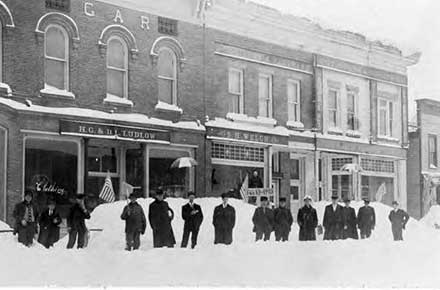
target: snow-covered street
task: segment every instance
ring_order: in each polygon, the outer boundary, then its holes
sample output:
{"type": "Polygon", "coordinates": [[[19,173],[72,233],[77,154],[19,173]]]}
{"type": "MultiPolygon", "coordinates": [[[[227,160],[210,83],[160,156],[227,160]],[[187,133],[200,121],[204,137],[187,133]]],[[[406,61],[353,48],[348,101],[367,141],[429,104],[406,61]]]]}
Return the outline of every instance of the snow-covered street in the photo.
{"type": "MultiPolygon", "coordinates": [[[[213,246],[212,208],[219,203],[219,199],[205,198],[196,200],[204,209],[205,219],[201,229],[198,247],[194,250],[175,248],[152,249],[152,235],[150,229],[142,238],[141,251],[129,252],[124,251],[124,224],[119,217],[125,202],[100,206],[95,210],[89,223],[90,228],[100,227],[105,231],[92,234],[88,248],[81,250],[65,250],[66,240],[61,240],[54,249],[47,250],[37,245],[29,249],[17,244],[11,234],[2,234],[0,242],[0,272],[2,276],[0,285],[116,286],[294,286],[337,287],[341,286],[396,287],[437,287],[440,282],[440,252],[435,250],[440,241],[440,233],[426,224],[411,219],[404,234],[405,242],[393,242],[387,215],[390,208],[381,204],[374,203],[378,224],[371,240],[351,240],[332,242],[319,241],[304,243],[297,242],[297,226],[293,225],[289,243],[266,242],[255,243],[250,220],[255,207],[236,200],[230,200],[237,212],[237,223],[234,233],[234,242],[232,246],[213,246]]],[[[177,214],[173,224],[178,244],[182,233],[182,221],[179,208],[186,202],[181,199],[167,199],[177,214]]],[[[324,203],[317,203],[318,214],[321,219],[324,203]]],[[[150,200],[139,200],[145,211],[150,200]]],[[[361,203],[355,203],[357,209],[361,203]]]]}

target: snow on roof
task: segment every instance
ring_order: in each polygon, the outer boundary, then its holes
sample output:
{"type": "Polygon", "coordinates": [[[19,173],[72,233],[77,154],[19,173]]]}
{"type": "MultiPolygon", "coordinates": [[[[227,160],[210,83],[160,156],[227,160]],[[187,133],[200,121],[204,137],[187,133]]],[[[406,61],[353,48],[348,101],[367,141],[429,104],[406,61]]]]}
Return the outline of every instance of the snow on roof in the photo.
{"type": "MultiPolygon", "coordinates": [[[[281,126],[263,126],[258,123],[244,122],[232,121],[222,118],[215,117],[215,120],[208,121],[205,125],[209,127],[225,128],[230,129],[248,131],[276,135],[285,136],[289,136],[290,131],[286,128],[281,126]]],[[[251,118],[253,117],[248,117],[251,118]]]]}
{"type": "Polygon", "coordinates": [[[0,98],[0,104],[7,106],[15,110],[22,112],[38,113],[85,118],[102,119],[111,121],[128,122],[146,125],[164,126],[168,127],[201,131],[205,131],[205,127],[196,123],[195,121],[182,121],[174,123],[172,121],[155,118],[151,118],[143,114],[137,113],[109,113],[97,110],[74,107],[49,107],[37,105],[28,105],[6,98],[0,98]]]}

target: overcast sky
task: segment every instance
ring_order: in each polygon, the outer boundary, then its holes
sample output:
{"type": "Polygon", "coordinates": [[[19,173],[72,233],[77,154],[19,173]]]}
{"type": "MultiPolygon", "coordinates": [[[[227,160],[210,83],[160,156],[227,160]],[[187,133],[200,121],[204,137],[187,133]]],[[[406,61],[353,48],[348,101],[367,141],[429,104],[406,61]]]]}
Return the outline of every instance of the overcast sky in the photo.
{"type": "Polygon", "coordinates": [[[252,0],[276,8],[282,11],[299,16],[305,16],[327,27],[352,31],[361,33],[374,40],[382,40],[397,46],[407,55],[417,51],[422,52],[422,56],[418,65],[409,68],[410,119],[415,115],[415,106],[414,99],[425,97],[440,99],[440,0],[322,0],[252,0]]]}

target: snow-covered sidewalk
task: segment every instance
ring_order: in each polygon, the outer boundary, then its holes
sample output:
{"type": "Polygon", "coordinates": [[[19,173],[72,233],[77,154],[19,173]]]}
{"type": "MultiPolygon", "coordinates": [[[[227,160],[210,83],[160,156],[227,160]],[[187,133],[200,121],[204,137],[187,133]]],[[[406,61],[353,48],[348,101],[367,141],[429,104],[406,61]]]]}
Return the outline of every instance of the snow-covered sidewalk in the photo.
{"type": "MultiPolygon", "coordinates": [[[[237,225],[234,232],[234,244],[230,246],[213,246],[212,208],[219,203],[219,199],[205,198],[196,201],[201,204],[205,215],[198,246],[195,250],[175,248],[171,249],[152,249],[151,230],[142,239],[141,251],[124,252],[124,224],[119,218],[124,202],[101,206],[94,211],[89,227],[104,227],[104,232],[92,234],[88,248],[81,250],[65,250],[66,240],[60,241],[54,249],[47,250],[37,245],[29,249],[17,244],[13,238],[4,234],[0,236],[0,286],[24,285],[91,286],[284,286],[298,287],[303,286],[328,287],[346,286],[355,287],[437,287],[440,283],[440,252],[436,250],[440,240],[439,232],[411,219],[403,242],[392,242],[387,215],[390,207],[379,204],[372,204],[376,209],[378,224],[372,239],[355,241],[351,240],[331,242],[320,241],[304,243],[297,242],[297,228],[295,224],[289,243],[266,242],[255,243],[251,225],[251,217],[255,207],[233,200],[237,213],[237,225]]],[[[182,232],[182,222],[180,216],[180,207],[186,201],[179,199],[169,199],[170,206],[176,211],[176,218],[173,223],[176,238],[179,244],[182,232]]],[[[324,203],[317,203],[316,208],[321,219],[324,203]]],[[[151,200],[139,200],[145,210],[151,200]]]]}

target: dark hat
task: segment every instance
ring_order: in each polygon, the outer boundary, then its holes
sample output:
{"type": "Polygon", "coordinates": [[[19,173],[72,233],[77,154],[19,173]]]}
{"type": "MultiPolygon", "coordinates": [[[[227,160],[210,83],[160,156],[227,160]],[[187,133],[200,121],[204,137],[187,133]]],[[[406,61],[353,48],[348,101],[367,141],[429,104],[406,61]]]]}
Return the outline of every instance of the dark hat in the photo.
{"type": "Polygon", "coordinates": [[[279,202],[286,202],[286,197],[280,197],[279,200],[279,202]]]}
{"type": "Polygon", "coordinates": [[[350,202],[351,200],[347,197],[345,198],[344,198],[343,202],[346,203],[350,202]]]}
{"type": "Polygon", "coordinates": [[[164,194],[163,190],[159,189],[156,191],[156,195],[163,195],[164,194]]]}
{"type": "Polygon", "coordinates": [[[195,192],[191,191],[190,190],[187,194],[188,197],[192,195],[193,196],[195,197],[196,196],[195,192]]]}
{"type": "Polygon", "coordinates": [[[130,199],[136,199],[137,197],[138,196],[134,193],[132,193],[127,197],[130,199]]]}
{"type": "Polygon", "coordinates": [[[221,196],[222,200],[224,198],[228,198],[229,197],[228,193],[222,193],[221,196]]]}
{"type": "Polygon", "coordinates": [[[28,190],[25,190],[24,195],[25,196],[31,196],[32,198],[33,194],[32,191],[28,190]]]}
{"type": "Polygon", "coordinates": [[[76,195],[76,199],[84,199],[85,198],[85,194],[83,193],[77,193],[76,195]]]}
{"type": "Polygon", "coordinates": [[[260,199],[260,201],[267,201],[268,199],[266,196],[262,196],[260,199]]]}
{"type": "Polygon", "coordinates": [[[339,197],[338,195],[332,195],[331,198],[332,200],[336,200],[340,198],[339,197]]]}
{"type": "Polygon", "coordinates": [[[394,201],[393,200],[392,205],[398,205],[398,202],[396,201],[394,201]]]}
{"type": "Polygon", "coordinates": [[[369,198],[365,198],[362,200],[366,203],[370,203],[370,202],[369,198]]]}

